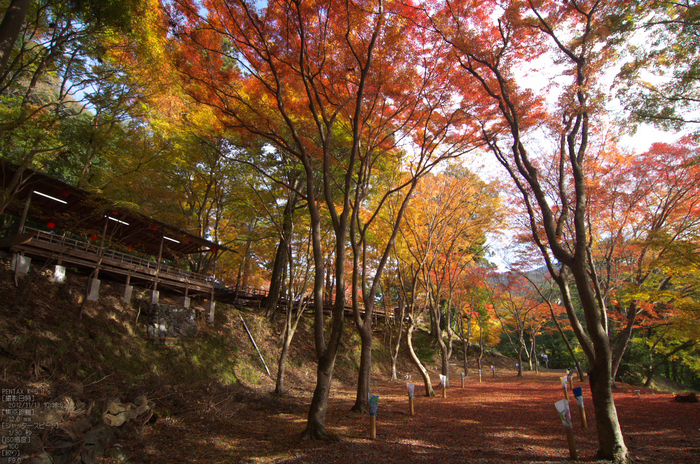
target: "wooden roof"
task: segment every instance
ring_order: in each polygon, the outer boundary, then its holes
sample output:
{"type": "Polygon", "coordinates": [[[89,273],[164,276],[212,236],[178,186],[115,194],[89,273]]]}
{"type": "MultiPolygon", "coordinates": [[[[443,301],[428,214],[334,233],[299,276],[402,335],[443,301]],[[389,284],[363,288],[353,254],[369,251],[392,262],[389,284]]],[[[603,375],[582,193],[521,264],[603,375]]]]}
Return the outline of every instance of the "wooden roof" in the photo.
{"type": "MultiPolygon", "coordinates": [[[[157,256],[162,242],[163,246],[162,257],[166,259],[174,259],[183,255],[205,252],[219,253],[228,249],[216,243],[117,205],[98,194],[74,187],[59,180],[28,169],[23,172],[20,187],[14,194],[14,199],[5,212],[21,216],[29,194],[31,198],[27,218],[59,230],[66,230],[74,233],[85,234],[93,239],[101,240],[103,232],[107,241],[122,245],[126,248],[157,256]]],[[[2,162],[0,166],[0,180],[4,189],[8,185],[18,166],[2,162]]]]}

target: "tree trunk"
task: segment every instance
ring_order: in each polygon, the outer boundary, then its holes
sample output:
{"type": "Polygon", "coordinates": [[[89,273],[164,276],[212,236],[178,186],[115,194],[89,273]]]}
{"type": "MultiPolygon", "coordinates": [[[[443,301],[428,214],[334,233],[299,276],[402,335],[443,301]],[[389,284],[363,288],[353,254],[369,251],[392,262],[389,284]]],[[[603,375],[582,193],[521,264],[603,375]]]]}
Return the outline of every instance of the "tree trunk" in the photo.
{"type": "Polygon", "coordinates": [[[478,364],[478,368],[481,372],[482,368],[482,363],[484,348],[483,326],[484,326],[483,322],[483,318],[480,318],[479,323],[480,328],[479,343],[480,351],[479,349],[478,364]]]}
{"type": "Polygon", "coordinates": [[[447,386],[449,386],[449,356],[448,347],[440,334],[437,339],[441,354],[441,374],[447,377],[447,386]]]}
{"type": "Polygon", "coordinates": [[[598,458],[610,460],[616,463],[626,463],[628,458],[628,452],[623,439],[612,394],[612,384],[610,374],[610,364],[600,363],[592,368],[589,380],[591,389],[596,423],[597,434],[599,442],[598,458]]]}
{"type": "Polygon", "coordinates": [[[396,351],[394,350],[393,333],[393,329],[389,328],[389,343],[391,368],[390,379],[391,382],[397,382],[398,380],[397,361],[398,363],[398,348],[396,351]]]}
{"type": "Polygon", "coordinates": [[[518,377],[522,377],[523,375],[523,367],[522,354],[524,342],[522,338],[522,335],[520,335],[517,356],[518,366],[518,377]]]}
{"type": "Polygon", "coordinates": [[[398,314],[394,314],[394,321],[393,323],[398,329],[395,343],[392,343],[391,336],[393,333],[393,327],[389,322],[388,313],[386,322],[390,333],[390,339],[389,343],[391,360],[391,381],[398,381],[397,370],[398,357],[400,352],[401,341],[403,332],[403,328],[404,306],[403,299],[399,297],[399,310],[398,314]]]}
{"type": "Polygon", "coordinates": [[[25,19],[32,1],[33,0],[12,0],[8,8],[5,13],[2,23],[0,23],[0,83],[6,71],[8,61],[25,19]]]}
{"type": "Polygon", "coordinates": [[[289,349],[293,335],[287,332],[284,338],[283,343],[278,362],[278,368],[276,381],[275,394],[279,396],[284,395],[284,379],[286,368],[286,363],[288,356],[289,349]]]}
{"type": "Polygon", "coordinates": [[[336,357],[336,352],[328,352],[318,360],[317,373],[317,381],[309,411],[307,423],[307,427],[302,434],[302,440],[337,440],[337,436],[328,433],[325,428],[325,423],[333,371],[336,357]]]}
{"type": "MultiPolygon", "coordinates": [[[[302,296],[304,292],[300,292],[296,318],[293,314],[293,304],[288,301],[287,311],[285,318],[285,324],[283,332],[283,342],[278,364],[278,371],[275,392],[278,395],[284,395],[284,377],[286,369],[286,361],[288,357],[289,348],[298,326],[299,321],[305,310],[306,305],[302,296]]],[[[291,291],[288,299],[292,299],[291,291]]]]}
{"type": "Polygon", "coordinates": [[[534,363],[535,371],[538,375],[539,373],[539,362],[537,358],[536,343],[536,335],[533,334],[531,338],[531,348],[530,365],[532,366],[533,361],[534,359],[534,363]]]}
{"type": "Polygon", "coordinates": [[[372,322],[371,318],[366,318],[364,322],[361,326],[357,327],[361,342],[360,363],[358,375],[358,381],[356,401],[351,410],[353,411],[365,413],[369,411],[368,396],[370,393],[370,381],[371,375],[372,353],[373,338],[372,327],[372,322]]]}
{"type": "Polygon", "coordinates": [[[558,331],[568,350],[574,361],[577,372],[578,372],[580,381],[583,382],[584,376],[582,369],[573,349],[569,341],[566,337],[553,311],[551,304],[550,303],[549,307],[552,318],[558,331]]]}
{"type": "Polygon", "coordinates": [[[467,333],[466,340],[463,340],[464,370],[465,376],[469,375],[468,367],[468,363],[469,351],[471,340],[471,333],[472,327],[471,329],[472,320],[470,316],[467,320],[467,333]]]}
{"type": "Polygon", "coordinates": [[[293,213],[296,206],[296,194],[292,193],[285,206],[282,222],[282,229],[280,233],[280,241],[277,250],[271,276],[268,296],[262,302],[263,315],[273,320],[277,310],[278,299],[284,278],[286,268],[288,243],[293,231],[293,213]]]}
{"type": "Polygon", "coordinates": [[[435,393],[432,387],[431,381],[429,375],[427,371],[418,357],[415,352],[412,342],[412,338],[415,327],[412,320],[408,326],[407,335],[407,344],[411,360],[418,370],[422,377],[424,382],[426,392],[425,396],[435,396],[435,393]]]}
{"type": "MultiPolygon", "coordinates": [[[[600,315],[584,261],[578,261],[574,260],[570,268],[575,281],[579,296],[586,320],[589,336],[592,343],[592,351],[589,355],[589,361],[591,365],[590,382],[596,419],[596,426],[599,443],[598,457],[620,463],[626,463],[629,459],[628,449],[625,444],[618,419],[612,393],[612,354],[608,335],[601,324],[600,315]]],[[[585,340],[579,339],[580,344],[585,340]]]]}
{"type": "Polygon", "coordinates": [[[246,245],[244,251],[238,271],[236,289],[238,290],[243,289],[247,291],[248,284],[249,262],[249,256],[252,243],[252,233],[257,223],[257,218],[253,218],[248,225],[248,237],[246,241],[246,245]]]}
{"type": "Polygon", "coordinates": [[[270,283],[268,295],[263,300],[261,303],[261,308],[265,317],[273,320],[276,313],[279,299],[280,290],[282,286],[282,282],[284,277],[284,270],[286,267],[287,245],[287,240],[283,237],[282,237],[277,249],[270,279],[270,283]]]}

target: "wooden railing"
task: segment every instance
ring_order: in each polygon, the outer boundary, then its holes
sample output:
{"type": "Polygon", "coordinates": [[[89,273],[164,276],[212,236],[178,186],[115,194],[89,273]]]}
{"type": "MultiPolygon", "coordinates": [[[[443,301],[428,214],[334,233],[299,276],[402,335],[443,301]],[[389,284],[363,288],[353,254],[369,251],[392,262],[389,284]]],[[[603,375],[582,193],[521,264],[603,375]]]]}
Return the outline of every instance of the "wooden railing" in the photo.
{"type": "Polygon", "coordinates": [[[84,255],[91,256],[96,264],[102,256],[103,262],[108,262],[112,265],[118,264],[124,267],[155,274],[156,270],[160,277],[205,282],[212,280],[211,276],[184,270],[143,258],[111,249],[107,247],[101,247],[89,241],[84,240],[31,228],[25,226],[22,231],[34,233],[34,245],[42,245],[59,253],[60,257],[69,260],[71,253],[80,252],[84,255]]]}
{"type": "MultiPolygon", "coordinates": [[[[212,288],[213,284],[212,276],[201,274],[180,269],[148,259],[97,245],[91,241],[58,234],[28,227],[24,227],[22,232],[34,233],[34,235],[29,245],[35,248],[41,248],[51,252],[53,258],[64,260],[68,262],[79,257],[82,261],[91,263],[96,266],[100,263],[125,270],[149,275],[153,277],[157,274],[159,278],[172,280],[180,282],[205,283],[208,288],[212,288]]],[[[232,299],[236,300],[244,299],[249,301],[249,305],[258,306],[264,297],[268,297],[268,290],[250,287],[239,288],[231,287],[222,287],[217,289],[217,298],[232,299]]],[[[374,310],[375,316],[393,318],[393,309],[387,310],[383,307],[377,306],[374,310]]],[[[279,296],[278,306],[284,306],[287,302],[285,297],[279,296]]],[[[345,305],[345,315],[352,315],[352,307],[349,305],[345,305]]],[[[324,310],[329,311],[333,303],[324,303],[324,310]]],[[[313,309],[313,299],[308,299],[308,307],[313,309]]],[[[359,311],[364,314],[364,306],[360,305],[359,311]]],[[[296,301],[294,307],[298,306],[296,301]]]]}

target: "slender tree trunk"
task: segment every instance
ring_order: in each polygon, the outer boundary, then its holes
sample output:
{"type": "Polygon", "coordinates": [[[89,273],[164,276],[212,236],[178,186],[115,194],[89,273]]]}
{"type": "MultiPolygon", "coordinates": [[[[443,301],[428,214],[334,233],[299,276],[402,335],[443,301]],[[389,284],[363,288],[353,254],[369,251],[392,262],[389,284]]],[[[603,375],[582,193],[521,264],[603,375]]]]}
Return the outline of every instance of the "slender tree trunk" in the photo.
{"type": "Polygon", "coordinates": [[[390,335],[390,343],[389,342],[391,361],[391,381],[398,381],[397,370],[398,357],[400,352],[401,341],[403,333],[403,327],[404,307],[403,298],[399,297],[399,310],[398,314],[394,314],[394,320],[393,325],[389,325],[388,313],[387,316],[387,326],[391,334],[393,334],[393,326],[396,326],[398,330],[395,343],[392,343],[390,335]]]}
{"type": "Polygon", "coordinates": [[[615,340],[617,342],[615,347],[612,346],[612,340],[610,341],[613,354],[611,378],[614,386],[616,377],[624,355],[627,350],[629,343],[633,338],[634,334],[633,329],[634,323],[636,319],[636,313],[637,311],[636,306],[633,302],[628,309],[627,320],[627,324],[615,340]]]}
{"type": "Polygon", "coordinates": [[[480,329],[479,340],[479,344],[480,350],[479,348],[478,365],[478,369],[482,371],[482,363],[484,348],[484,344],[483,329],[484,323],[483,318],[480,318],[479,323],[480,329]]]}
{"type": "MultiPolygon", "coordinates": [[[[284,395],[284,379],[286,368],[286,363],[288,356],[290,346],[297,329],[299,321],[304,312],[306,305],[302,296],[304,292],[300,292],[296,316],[293,315],[293,306],[292,301],[288,302],[287,311],[285,318],[285,325],[282,338],[282,347],[278,363],[278,371],[276,383],[275,394],[280,395],[284,395]]],[[[292,296],[290,291],[289,297],[291,301],[292,296]]]]}
{"type": "MultiPolygon", "coordinates": [[[[465,376],[469,375],[468,365],[470,342],[471,344],[471,328],[472,320],[470,316],[467,320],[467,334],[465,339],[463,339],[463,348],[464,370],[465,376]]],[[[463,324],[463,319],[461,319],[461,324],[463,324]]]]}
{"type": "MultiPolygon", "coordinates": [[[[237,289],[247,289],[248,284],[249,262],[250,261],[249,256],[252,243],[252,233],[257,223],[257,218],[253,218],[248,225],[248,238],[247,238],[243,256],[239,268],[237,278],[237,289]]],[[[209,267],[208,263],[205,269],[209,267]]]]}
{"type": "Polygon", "coordinates": [[[536,373],[540,374],[539,373],[539,363],[537,358],[536,343],[536,336],[533,334],[531,338],[531,350],[530,363],[531,367],[534,359],[534,365],[536,373]]]}
{"type": "Polygon", "coordinates": [[[266,317],[273,319],[277,311],[277,306],[286,268],[287,258],[288,241],[291,236],[293,228],[293,214],[296,204],[296,194],[292,193],[285,206],[282,222],[282,229],[280,235],[280,241],[277,250],[271,276],[268,296],[263,300],[262,305],[263,312],[266,317]]]}
{"type": "Polygon", "coordinates": [[[582,369],[575,353],[569,341],[566,337],[561,326],[558,321],[550,303],[549,307],[551,316],[560,335],[566,346],[568,351],[572,357],[574,361],[577,372],[578,372],[580,381],[583,382],[584,376],[582,369]]]}
{"type": "Polygon", "coordinates": [[[366,318],[361,326],[357,327],[361,341],[360,364],[358,374],[358,380],[356,401],[351,410],[358,412],[368,412],[369,408],[367,399],[370,392],[371,367],[372,363],[372,347],[373,343],[372,322],[371,318],[366,318]]]}
{"type": "Polygon", "coordinates": [[[409,324],[407,332],[407,342],[409,353],[411,360],[418,370],[422,377],[424,382],[426,392],[424,396],[435,396],[435,393],[432,387],[431,381],[429,375],[427,371],[418,357],[413,347],[412,340],[413,333],[415,329],[415,326],[412,320],[409,324]]]}
{"type": "Polygon", "coordinates": [[[281,238],[276,253],[271,276],[269,290],[267,297],[261,302],[261,308],[265,317],[273,320],[276,313],[281,289],[284,276],[284,270],[286,266],[286,256],[287,242],[285,238],[281,238]]]}
{"type": "Polygon", "coordinates": [[[276,381],[275,394],[279,396],[284,395],[284,381],[286,369],[286,364],[291,343],[293,335],[285,334],[280,355],[278,361],[278,368],[276,381]]]}
{"type": "Polygon", "coordinates": [[[517,355],[518,365],[518,376],[521,377],[523,376],[523,365],[522,354],[524,343],[524,341],[522,337],[522,333],[519,336],[519,342],[517,355]]]}
{"type": "Polygon", "coordinates": [[[448,387],[449,385],[449,358],[448,347],[440,333],[437,339],[439,347],[441,354],[441,374],[448,378],[448,387]]]}

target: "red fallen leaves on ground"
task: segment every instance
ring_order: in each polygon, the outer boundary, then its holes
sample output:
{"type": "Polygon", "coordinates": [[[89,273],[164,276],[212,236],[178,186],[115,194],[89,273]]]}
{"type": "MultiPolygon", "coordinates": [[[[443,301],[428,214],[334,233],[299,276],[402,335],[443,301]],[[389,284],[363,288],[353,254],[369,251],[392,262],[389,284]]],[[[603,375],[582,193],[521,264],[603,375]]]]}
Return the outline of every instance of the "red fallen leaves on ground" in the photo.
{"type": "MultiPolygon", "coordinates": [[[[436,397],[421,396],[425,388],[416,383],[415,416],[410,416],[406,384],[380,381],[373,384],[373,393],[379,396],[376,439],[370,440],[369,415],[349,412],[355,400],[352,389],[335,385],[329,404],[326,426],[329,431],[341,436],[341,442],[300,442],[299,436],[305,425],[310,392],[284,398],[261,395],[246,404],[229,405],[235,412],[224,418],[220,415],[189,416],[165,418],[141,431],[140,438],[130,446],[130,462],[139,463],[384,463],[449,463],[570,462],[566,435],[553,404],[564,397],[558,372],[527,373],[521,378],[503,371],[495,377],[484,376],[481,384],[475,375],[469,376],[463,389],[458,375],[443,399],[441,386],[435,386],[436,397]]],[[[635,462],[675,464],[700,462],[700,405],[674,402],[672,393],[655,393],[647,389],[622,385],[613,393],[626,443],[635,462]]],[[[594,416],[588,383],[575,381],[573,385],[583,387],[588,428],[582,430],[579,411],[573,394],[569,391],[575,441],[579,460],[583,462],[596,462],[597,439],[594,416]]]]}

